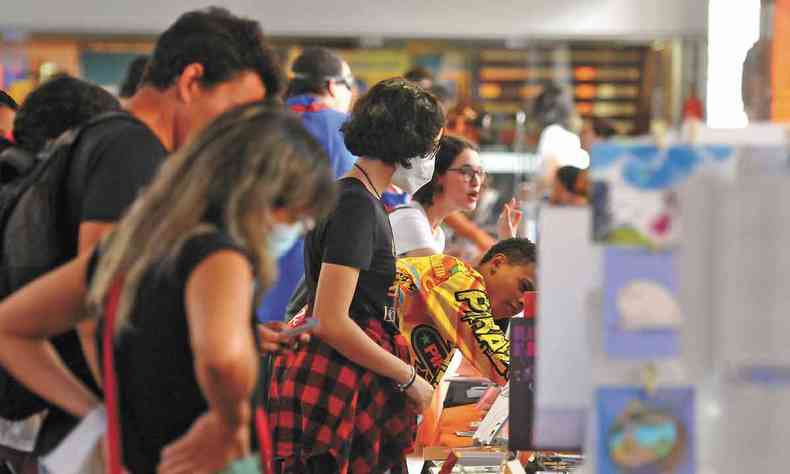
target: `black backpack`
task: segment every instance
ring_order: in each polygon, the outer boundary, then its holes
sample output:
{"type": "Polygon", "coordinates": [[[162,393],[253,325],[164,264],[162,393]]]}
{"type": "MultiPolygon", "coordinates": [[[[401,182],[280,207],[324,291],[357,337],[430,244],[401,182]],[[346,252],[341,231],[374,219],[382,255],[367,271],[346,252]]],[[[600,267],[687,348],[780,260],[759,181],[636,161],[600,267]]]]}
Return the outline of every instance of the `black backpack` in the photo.
{"type": "MultiPolygon", "coordinates": [[[[83,190],[94,164],[90,159],[94,149],[106,134],[101,131],[115,130],[117,125],[136,120],[128,113],[110,112],[98,116],[86,123],[66,132],[36,157],[15,147],[4,150],[0,155],[0,298],[4,298],[31,281],[73,258],[77,255],[80,217],[81,210],[75,205],[81,201],[78,197],[83,190]],[[96,129],[93,133],[84,133],[96,129]]],[[[31,392],[13,378],[0,366],[0,417],[12,420],[21,420],[51,407],[49,403],[31,392]]],[[[75,375],[84,380],[86,376],[92,381],[75,331],[71,331],[51,341],[68,367],[78,366],[75,375]]]]}

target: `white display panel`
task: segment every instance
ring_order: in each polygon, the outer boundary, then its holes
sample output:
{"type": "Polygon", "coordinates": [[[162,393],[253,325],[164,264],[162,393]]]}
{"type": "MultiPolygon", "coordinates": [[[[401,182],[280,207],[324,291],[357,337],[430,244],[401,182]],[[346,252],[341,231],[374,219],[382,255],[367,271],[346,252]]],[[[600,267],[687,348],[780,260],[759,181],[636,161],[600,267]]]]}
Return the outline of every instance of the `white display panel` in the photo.
{"type": "Polygon", "coordinates": [[[593,245],[590,238],[591,226],[591,211],[586,208],[558,207],[545,207],[540,210],[539,227],[539,268],[538,273],[539,295],[537,325],[536,384],[535,419],[533,441],[536,447],[565,448],[577,448],[583,445],[586,415],[590,404],[591,362],[588,331],[590,294],[600,287],[601,249],[593,245]]]}

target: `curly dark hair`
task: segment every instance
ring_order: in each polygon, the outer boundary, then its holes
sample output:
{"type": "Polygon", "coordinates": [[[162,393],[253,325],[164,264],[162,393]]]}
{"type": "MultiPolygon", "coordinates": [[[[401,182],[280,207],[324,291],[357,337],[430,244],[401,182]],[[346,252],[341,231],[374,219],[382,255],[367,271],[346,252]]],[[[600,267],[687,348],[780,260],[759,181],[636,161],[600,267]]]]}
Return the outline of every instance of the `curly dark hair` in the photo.
{"type": "Polygon", "coordinates": [[[18,110],[14,122],[14,139],[18,146],[33,153],[41,151],[49,141],[55,139],[68,129],[78,126],[99,114],[120,109],[120,104],[114,96],[102,88],[86,81],[63,74],[49,79],[29,94],[18,110]]]}
{"type": "Polygon", "coordinates": [[[342,127],[346,146],[352,154],[410,168],[410,161],[413,157],[429,155],[436,147],[436,138],[445,125],[444,114],[436,98],[429,92],[417,85],[402,78],[395,78],[382,81],[375,85],[355,103],[350,118],[342,127]]]}
{"type": "Polygon", "coordinates": [[[480,264],[483,264],[491,260],[496,254],[502,254],[506,256],[510,265],[520,265],[533,263],[537,263],[537,254],[536,245],[527,238],[509,238],[498,242],[489,249],[481,259],[480,264]]]}
{"type": "Polygon", "coordinates": [[[442,187],[438,182],[438,178],[445,175],[457,156],[467,149],[478,151],[478,148],[472,143],[461,137],[445,135],[441,139],[436,157],[433,177],[430,182],[425,185],[421,188],[413,195],[413,199],[419,203],[424,207],[428,207],[434,204],[433,199],[442,191],[442,187]]]}
{"type": "Polygon", "coordinates": [[[260,24],[256,21],[235,16],[224,8],[212,7],[206,9],[191,11],[182,15],[165,31],[159,36],[152,56],[143,78],[143,83],[161,89],[169,88],[189,64],[198,63],[204,67],[202,82],[205,86],[213,86],[231,79],[243,71],[254,71],[261,79],[266,88],[268,99],[276,98],[283,92],[284,82],[279,59],[274,50],[265,42],[260,24]]]}

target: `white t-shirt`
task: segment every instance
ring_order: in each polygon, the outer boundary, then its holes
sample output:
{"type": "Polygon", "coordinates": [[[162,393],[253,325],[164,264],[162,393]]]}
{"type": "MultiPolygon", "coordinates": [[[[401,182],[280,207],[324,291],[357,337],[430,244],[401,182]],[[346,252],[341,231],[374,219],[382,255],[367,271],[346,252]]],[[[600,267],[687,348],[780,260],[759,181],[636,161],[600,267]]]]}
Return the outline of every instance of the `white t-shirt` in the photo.
{"type": "Polygon", "coordinates": [[[571,165],[585,170],[590,164],[589,154],[581,148],[580,138],[576,135],[556,123],[545,128],[541,134],[538,145],[537,153],[540,158],[544,169],[547,164],[548,160],[554,160],[557,167],[571,165]]]}
{"type": "Polygon", "coordinates": [[[445,243],[445,234],[441,226],[437,227],[436,232],[432,232],[427,216],[423,208],[418,202],[413,201],[407,205],[398,207],[389,214],[390,221],[393,232],[396,254],[400,255],[417,249],[428,248],[439,254],[444,253],[445,243]]]}

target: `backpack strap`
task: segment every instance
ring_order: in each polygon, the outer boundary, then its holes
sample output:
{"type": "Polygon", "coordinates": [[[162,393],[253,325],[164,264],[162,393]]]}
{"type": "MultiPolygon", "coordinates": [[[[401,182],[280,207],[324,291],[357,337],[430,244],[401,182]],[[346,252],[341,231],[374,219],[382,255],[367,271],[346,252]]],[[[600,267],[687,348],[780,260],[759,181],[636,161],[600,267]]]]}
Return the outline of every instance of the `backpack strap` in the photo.
{"type": "Polygon", "coordinates": [[[123,279],[119,278],[113,284],[110,290],[108,303],[106,307],[103,334],[103,342],[102,346],[104,393],[107,416],[108,450],[108,459],[107,464],[108,474],[123,474],[120,417],[118,398],[118,390],[114,360],[114,337],[116,317],[123,285],[123,279]]]}
{"type": "Polygon", "coordinates": [[[26,175],[31,172],[38,162],[36,156],[24,149],[17,146],[11,146],[0,152],[0,185],[4,185],[26,175]]]}

